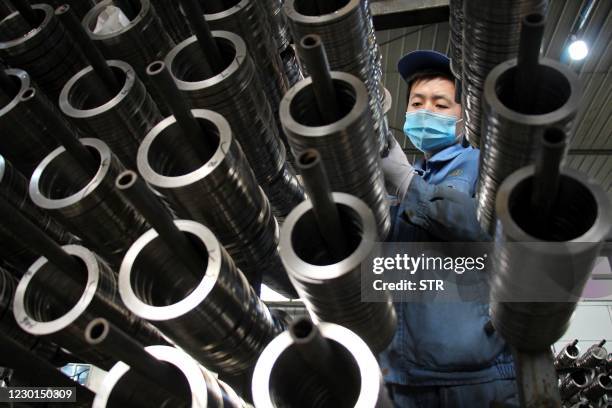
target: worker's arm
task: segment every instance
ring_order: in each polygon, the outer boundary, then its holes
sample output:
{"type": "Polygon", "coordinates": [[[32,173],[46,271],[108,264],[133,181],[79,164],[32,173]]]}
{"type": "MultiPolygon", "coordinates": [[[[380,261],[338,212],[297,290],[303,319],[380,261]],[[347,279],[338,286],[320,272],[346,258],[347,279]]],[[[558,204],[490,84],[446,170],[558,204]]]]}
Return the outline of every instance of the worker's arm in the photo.
{"type": "Polygon", "coordinates": [[[385,181],[385,185],[389,194],[396,197],[400,200],[403,198],[415,173],[413,166],[409,163],[405,154],[397,141],[394,138],[391,142],[389,152],[387,156],[381,159],[381,165],[384,175],[385,181]]]}

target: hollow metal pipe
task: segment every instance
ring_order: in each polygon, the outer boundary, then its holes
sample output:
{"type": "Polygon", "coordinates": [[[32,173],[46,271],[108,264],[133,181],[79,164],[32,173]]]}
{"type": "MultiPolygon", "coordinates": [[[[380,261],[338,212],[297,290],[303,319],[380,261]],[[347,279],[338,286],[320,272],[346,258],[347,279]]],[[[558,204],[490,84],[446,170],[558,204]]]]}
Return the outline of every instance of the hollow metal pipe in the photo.
{"type": "Polygon", "coordinates": [[[535,101],[538,97],[538,92],[539,60],[540,50],[546,23],[545,15],[540,13],[531,13],[522,18],[517,63],[514,91],[515,104],[521,108],[525,113],[532,113],[535,101]]]}
{"type": "Polygon", "coordinates": [[[200,47],[205,56],[205,60],[210,68],[210,76],[214,76],[221,72],[225,68],[224,60],[218,47],[216,40],[212,34],[208,24],[205,19],[203,11],[198,0],[180,0],[188,20],[197,38],[200,47]]]}

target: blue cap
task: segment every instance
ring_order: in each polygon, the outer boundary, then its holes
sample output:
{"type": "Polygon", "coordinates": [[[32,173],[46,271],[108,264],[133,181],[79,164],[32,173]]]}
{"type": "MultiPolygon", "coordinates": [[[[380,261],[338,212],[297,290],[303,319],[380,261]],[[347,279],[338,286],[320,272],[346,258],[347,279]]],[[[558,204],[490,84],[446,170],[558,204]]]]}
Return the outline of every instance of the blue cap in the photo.
{"type": "Polygon", "coordinates": [[[430,50],[419,50],[408,53],[399,60],[398,65],[398,71],[406,82],[409,78],[416,73],[423,70],[433,70],[447,73],[452,77],[452,73],[450,67],[450,60],[446,55],[436,51],[430,50]]]}

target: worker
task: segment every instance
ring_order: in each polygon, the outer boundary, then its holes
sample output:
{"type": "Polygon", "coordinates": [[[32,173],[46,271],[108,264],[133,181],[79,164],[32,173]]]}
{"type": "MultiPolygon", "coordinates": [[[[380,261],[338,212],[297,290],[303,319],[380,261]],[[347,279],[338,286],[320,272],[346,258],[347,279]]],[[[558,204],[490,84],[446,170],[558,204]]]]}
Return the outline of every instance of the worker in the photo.
{"type": "MultiPolygon", "coordinates": [[[[443,54],[433,51],[422,50],[409,53],[399,61],[398,70],[408,86],[406,117],[403,129],[406,137],[425,156],[412,166],[397,142],[392,143],[389,155],[381,160],[388,191],[397,197],[399,203],[392,211],[394,221],[389,240],[394,242],[467,241],[486,241],[491,239],[481,229],[476,219],[474,195],[478,176],[479,150],[462,144],[462,121],[461,105],[455,101],[455,85],[448,58],[443,54]]],[[[483,288],[477,301],[449,303],[415,302],[394,302],[398,318],[398,327],[392,343],[380,357],[382,371],[391,396],[397,407],[487,407],[494,402],[507,406],[517,406],[512,357],[506,344],[493,328],[489,320],[488,291],[483,288]]]]}

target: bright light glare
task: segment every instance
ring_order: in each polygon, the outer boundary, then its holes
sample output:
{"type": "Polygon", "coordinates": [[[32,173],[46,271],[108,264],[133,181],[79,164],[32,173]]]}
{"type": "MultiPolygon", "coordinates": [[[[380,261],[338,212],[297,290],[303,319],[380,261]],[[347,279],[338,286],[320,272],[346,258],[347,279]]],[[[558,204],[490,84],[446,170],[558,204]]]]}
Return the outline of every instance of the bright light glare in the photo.
{"type": "Polygon", "coordinates": [[[571,59],[576,61],[584,59],[588,54],[589,50],[587,45],[584,41],[580,40],[576,40],[571,43],[568,48],[569,55],[571,59]]]}

